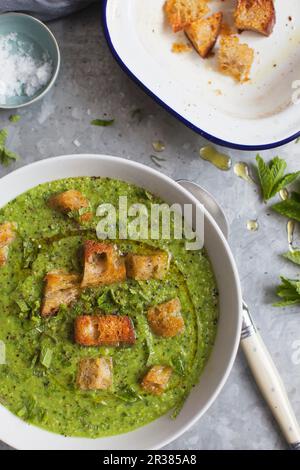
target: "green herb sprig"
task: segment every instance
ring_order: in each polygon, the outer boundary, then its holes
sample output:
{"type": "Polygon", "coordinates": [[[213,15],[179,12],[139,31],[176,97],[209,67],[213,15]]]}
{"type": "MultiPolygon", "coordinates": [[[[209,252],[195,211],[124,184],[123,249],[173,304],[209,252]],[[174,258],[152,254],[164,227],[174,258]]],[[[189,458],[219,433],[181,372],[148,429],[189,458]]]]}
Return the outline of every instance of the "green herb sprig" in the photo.
{"type": "Polygon", "coordinates": [[[259,154],[256,158],[257,164],[257,169],[262,191],[262,195],[265,202],[273,197],[281,190],[295,181],[300,175],[300,171],[294,173],[284,174],[287,167],[286,161],[277,157],[273,159],[267,164],[259,154]]]}
{"type": "Polygon", "coordinates": [[[12,162],[18,160],[19,156],[15,153],[11,151],[6,147],[6,143],[8,135],[8,133],[7,129],[1,129],[0,132],[0,163],[5,166],[9,166],[12,162]]]}
{"type": "Polygon", "coordinates": [[[274,304],[274,306],[281,307],[298,304],[300,303],[300,280],[293,280],[286,278],[282,276],[281,279],[281,285],[277,289],[276,293],[282,300],[274,304]]]}

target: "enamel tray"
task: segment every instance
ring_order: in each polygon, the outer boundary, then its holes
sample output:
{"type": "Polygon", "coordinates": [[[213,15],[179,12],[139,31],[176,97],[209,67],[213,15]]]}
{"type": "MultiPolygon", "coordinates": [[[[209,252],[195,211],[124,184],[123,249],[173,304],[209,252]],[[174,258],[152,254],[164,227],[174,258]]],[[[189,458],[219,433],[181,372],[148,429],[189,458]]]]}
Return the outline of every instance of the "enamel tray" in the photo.
{"type": "MultiPolygon", "coordinates": [[[[277,21],[273,34],[267,38],[251,32],[244,32],[240,37],[242,43],[246,43],[255,50],[255,61],[252,68],[251,80],[244,84],[237,84],[230,78],[219,73],[216,68],[216,56],[203,61],[195,51],[178,54],[172,53],[171,49],[174,42],[186,41],[182,32],[174,34],[165,21],[163,9],[164,0],[103,0],[103,20],[106,39],[114,56],[123,69],[153,98],[185,124],[214,143],[242,150],[261,150],[281,146],[300,136],[300,97],[300,7],[299,0],[277,0],[275,4],[277,13],[277,21]]],[[[213,10],[223,10],[226,22],[230,23],[235,0],[220,1],[216,0],[210,3],[213,10]]]]}

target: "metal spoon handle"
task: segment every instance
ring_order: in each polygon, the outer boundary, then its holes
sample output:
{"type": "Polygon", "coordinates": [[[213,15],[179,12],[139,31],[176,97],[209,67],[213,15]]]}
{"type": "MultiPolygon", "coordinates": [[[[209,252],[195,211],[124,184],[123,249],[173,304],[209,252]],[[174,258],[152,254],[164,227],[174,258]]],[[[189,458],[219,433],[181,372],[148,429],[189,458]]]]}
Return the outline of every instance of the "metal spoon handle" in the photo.
{"type": "Polygon", "coordinates": [[[300,429],[297,420],[293,411],[284,385],[277,369],[260,335],[257,331],[246,304],[243,307],[243,326],[241,338],[241,345],[256,382],[282,432],[290,446],[291,449],[300,450],[300,429]]]}

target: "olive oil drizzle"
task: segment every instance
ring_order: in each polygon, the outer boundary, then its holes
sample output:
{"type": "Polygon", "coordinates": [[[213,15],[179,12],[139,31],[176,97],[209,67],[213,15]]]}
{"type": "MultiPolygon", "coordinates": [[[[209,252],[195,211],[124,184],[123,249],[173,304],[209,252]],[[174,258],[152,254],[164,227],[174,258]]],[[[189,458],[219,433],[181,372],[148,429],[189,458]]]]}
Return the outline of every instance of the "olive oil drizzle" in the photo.
{"type": "Polygon", "coordinates": [[[232,163],[232,161],[230,157],[225,154],[218,152],[218,150],[214,147],[210,145],[203,147],[200,150],[200,156],[203,160],[208,161],[212,164],[219,169],[223,171],[227,171],[231,169],[232,163]]]}

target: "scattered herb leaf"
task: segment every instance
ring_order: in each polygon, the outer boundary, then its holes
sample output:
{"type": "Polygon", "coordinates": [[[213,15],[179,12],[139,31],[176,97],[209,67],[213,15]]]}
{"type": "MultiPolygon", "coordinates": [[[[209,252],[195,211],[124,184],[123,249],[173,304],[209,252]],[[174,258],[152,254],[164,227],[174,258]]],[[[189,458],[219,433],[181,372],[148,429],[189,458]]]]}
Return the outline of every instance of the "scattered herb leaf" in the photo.
{"type": "Polygon", "coordinates": [[[115,121],[115,119],[108,120],[104,119],[95,119],[91,121],[91,125],[103,127],[107,127],[113,125],[115,121]]]}
{"type": "Polygon", "coordinates": [[[300,175],[300,171],[284,175],[287,165],[286,161],[277,157],[273,159],[267,164],[259,154],[256,158],[258,174],[261,186],[263,198],[265,202],[275,196],[278,192],[287,186],[295,181],[300,175]]]}
{"type": "Polygon", "coordinates": [[[15,153],[7,149],[6,145],[6,141],[8,136],[8,132],[7,129],[1,129],[0,132],[0,163],[6,166],[10,165],[13,161],[19,160],[19,156],[15,153]]]}
{"type": "Polygon", "coordinates": [[[275,204],[271,207],[274,211],[285,217],[296,220],[296,221],[300,221],[300,202],[297,201],[291,198],[280,202],[275,204]]]}
{"type": "Polygon", "coordinates": [[[17,114],[14,114],[9,116],[9,121],[12,123],[16,123],[20,121],[21,117],[21,116],[17,114]]]}
{"type": "Polygon", "coordinates": [[[152,142],[152,146],[155,152],[162,152],[164,151],[166,147],[164,143],[160,140],[152,142]]]}
{"type": "Polygon", "coordinates": [[[297,250],[286,252],[288,253],[283,254],[284,258],[288,259],[289,260],[296,264],[300,265],[300,249],[297,249],[297,250]]]}
{"type": "Polygon", "coordinates": [[[291,280],[284,277],[280,277],[282,282],[280,286],[278,286],[276,293],[282,300],[274,304],[274,306],[281,307],[292,305],[300,303],[300,280],[291,280]]]}

